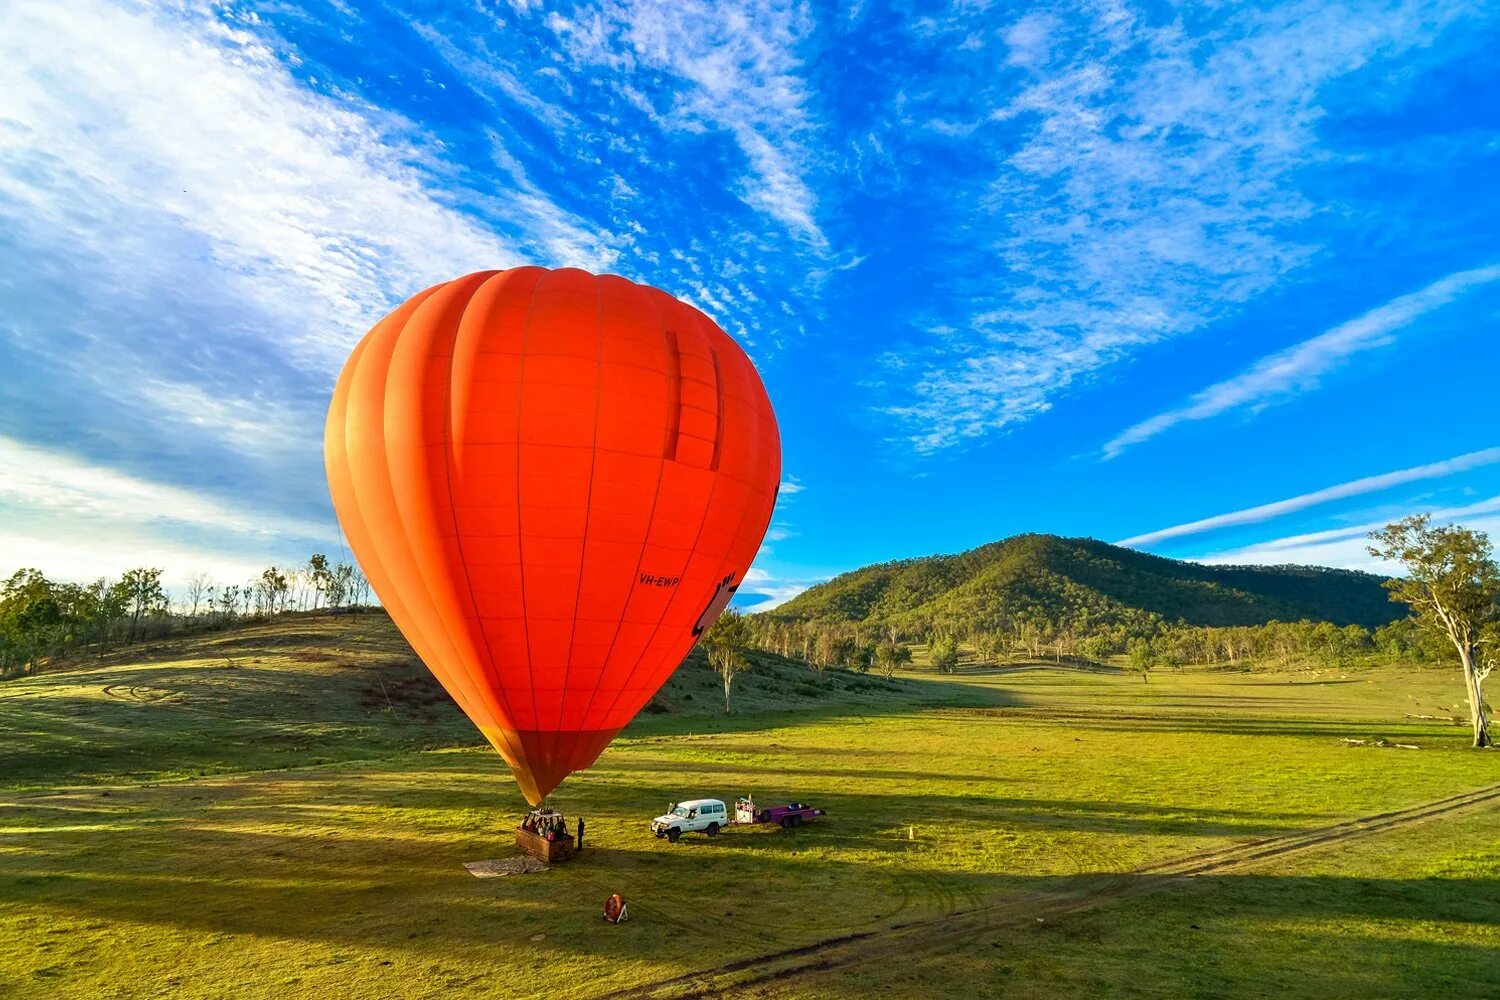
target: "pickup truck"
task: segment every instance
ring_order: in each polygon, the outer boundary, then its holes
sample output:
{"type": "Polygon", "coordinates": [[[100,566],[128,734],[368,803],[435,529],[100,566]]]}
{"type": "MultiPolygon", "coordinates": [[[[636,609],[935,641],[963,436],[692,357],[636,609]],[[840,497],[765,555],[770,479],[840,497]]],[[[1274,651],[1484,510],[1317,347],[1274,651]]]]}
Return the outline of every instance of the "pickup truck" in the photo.
{"type": "Polygon", "coordinates": [[[755,804],[752,798],[740,798],[736,803],[734,821],[735,825],[775,824],[787,829],[826,815],[825,810],[796,802],[783,805],[760,807],[755,804]]]}

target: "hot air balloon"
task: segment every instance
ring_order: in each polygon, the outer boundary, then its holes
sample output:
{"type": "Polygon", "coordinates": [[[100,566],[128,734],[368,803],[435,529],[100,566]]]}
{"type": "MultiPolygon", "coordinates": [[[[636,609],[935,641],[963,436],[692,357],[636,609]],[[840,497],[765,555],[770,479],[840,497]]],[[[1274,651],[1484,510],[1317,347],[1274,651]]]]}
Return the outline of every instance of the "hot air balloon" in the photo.
{"type": "Polygon", "coordinates": [[[743,350],[702,312],[656,289],[614,276],[525,267],[471,274],[418,293],[377,324],[354,349],[337,382],[325,429],[325,458],[331,498],[350,547],[380,600],[418,655],[508,764],[527,800],[536,805],[570,773],[588,767],[664,683],[737,589],[768,527],[780,479],[780,435],[764,386],[743,350]]]}

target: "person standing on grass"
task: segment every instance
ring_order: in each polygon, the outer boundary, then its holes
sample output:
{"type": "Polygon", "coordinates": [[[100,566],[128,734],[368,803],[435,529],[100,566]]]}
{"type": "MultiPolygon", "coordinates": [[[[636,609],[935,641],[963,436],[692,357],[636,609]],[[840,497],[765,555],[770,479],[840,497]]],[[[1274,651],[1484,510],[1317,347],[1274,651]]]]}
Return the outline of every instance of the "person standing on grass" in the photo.
{"type": "Polygon", "coordinates": [[[577,821],[577,840],[576,845],[578,850],[582,851],[584,844],[585,822],[581,815],[577,821]]]}

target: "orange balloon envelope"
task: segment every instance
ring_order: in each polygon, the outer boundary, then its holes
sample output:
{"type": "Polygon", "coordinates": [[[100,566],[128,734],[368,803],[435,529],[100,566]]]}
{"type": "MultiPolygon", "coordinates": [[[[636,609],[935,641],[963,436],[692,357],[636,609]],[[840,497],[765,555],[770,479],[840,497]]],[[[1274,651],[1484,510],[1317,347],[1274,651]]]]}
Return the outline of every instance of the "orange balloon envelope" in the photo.
{"type": "Polygon", "coordinates": [[[764,386],[743,350],[702,312],[658,290],[613,276],[527,267],[472,274],[418,293],[375,326],[354,349],[337,382],[326,426],[325,457],[332,500],[350,545],[378,597],[422,660],[510,765],[526,798],[535,805],[571,772],[588,767],[664,683],[739,586],[768,526],[780,478],[780,436],[764,386]]]}

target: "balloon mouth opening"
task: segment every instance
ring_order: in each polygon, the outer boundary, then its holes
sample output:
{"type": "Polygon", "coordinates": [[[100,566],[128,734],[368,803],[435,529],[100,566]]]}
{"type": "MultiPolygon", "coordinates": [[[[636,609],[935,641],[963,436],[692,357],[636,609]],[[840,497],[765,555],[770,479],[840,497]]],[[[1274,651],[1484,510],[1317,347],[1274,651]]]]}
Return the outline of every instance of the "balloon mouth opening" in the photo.
{"type": "Polygon", "coordinates": [[[532,806],[536,806],[570,774],[591,766],[619,733],[621,728],[577,731],[537,730],[519,730],[502,727],[482,726],[481,731],[509,765],[524,796],[532,806]]]}

